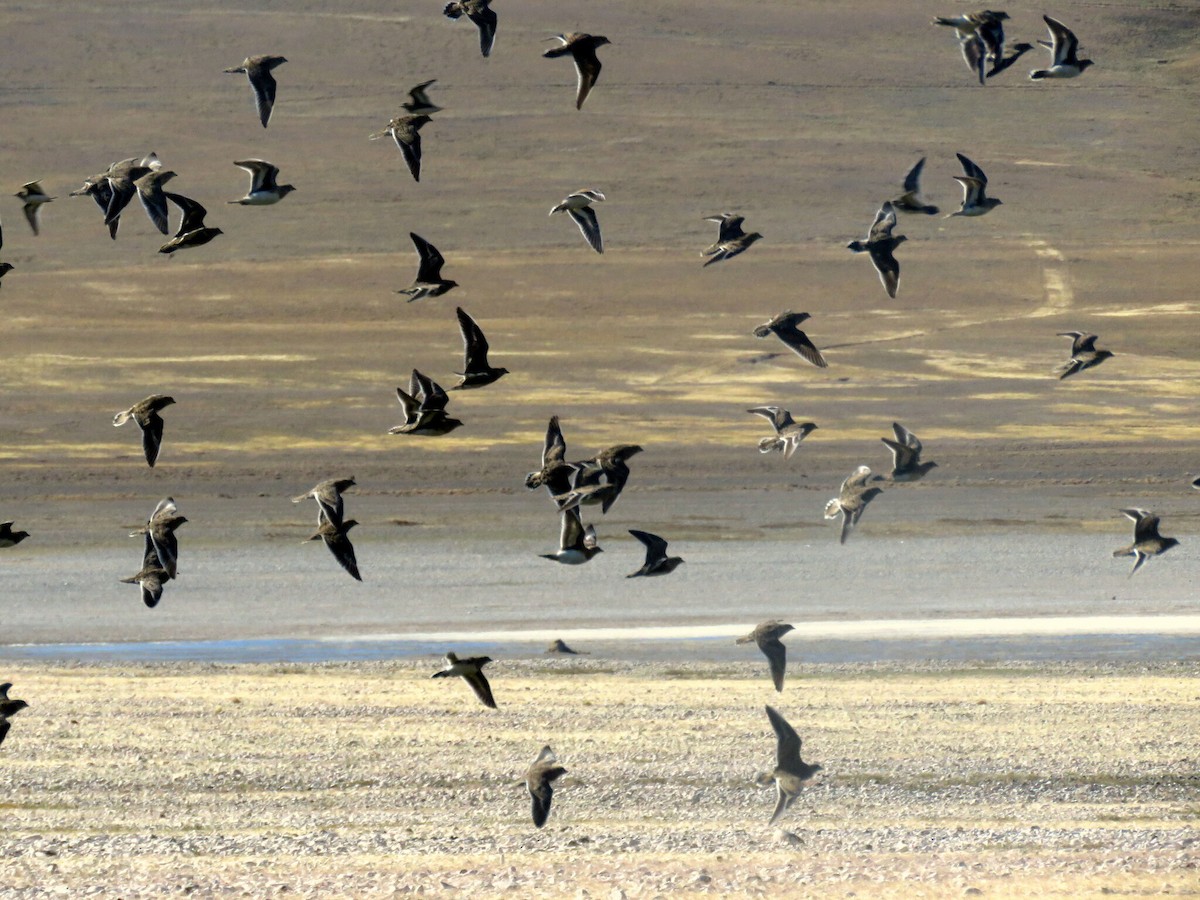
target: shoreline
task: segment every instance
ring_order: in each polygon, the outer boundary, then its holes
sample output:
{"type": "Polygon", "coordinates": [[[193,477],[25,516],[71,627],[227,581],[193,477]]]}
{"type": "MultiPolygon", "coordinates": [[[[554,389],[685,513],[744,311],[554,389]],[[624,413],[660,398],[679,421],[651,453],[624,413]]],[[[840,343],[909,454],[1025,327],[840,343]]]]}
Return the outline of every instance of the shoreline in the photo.
{"type": "MultiPolygon", "coordinates": [[[[564,659],[603,659],[629,662],[667,660],[718,662],[750,659],[756,649],[734,644],[735,639],[748,633],[756,623],[722,625],[623,627],[427,632],[240,639],[83,642],[34,642],[0,645],[1,661],[42,660],[87,663],[102,661],[127,662],[288,662],[307,663],[406,660],[440,656],[450,647],[511,658],[544,657],[549,643],[560,638],[579,653],[556,655],[564,659]]],[[[797,628],[784,640],[797,658],[825,663],[914,662],[922,660],[969,661],[1113,661],[1134,656],[1161,661],[1200,657],[1200,615],[1080,616],[1010,617],[797,622],[797,628]]]]}

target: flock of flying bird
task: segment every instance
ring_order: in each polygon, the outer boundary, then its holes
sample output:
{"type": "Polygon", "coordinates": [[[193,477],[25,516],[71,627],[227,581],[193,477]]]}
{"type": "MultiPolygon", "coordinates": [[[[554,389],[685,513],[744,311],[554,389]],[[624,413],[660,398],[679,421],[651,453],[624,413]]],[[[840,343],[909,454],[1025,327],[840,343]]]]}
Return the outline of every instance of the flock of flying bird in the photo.
{"type": "MultiPolygon", "coordinates": [[[[628,461],[643,448],[619,443],[583,460],[569,461],[558,416],[550,419],[542,449],[540,469],[525,476],[527,489],[546,488],[559,517],[559,549],[542,557],[563,565],[582,565],[601,552],[593,524],[583,524],[584,508],[609,512],[631,476],[628,461]]],[[[162,189],[174,175],[152,154],[118,161],[90,178],[71,196],[90,195],[102,211],[110,237],[116,238],[121,215],[135,195],[160,233],[169,234],[168,201],[182,210],[179,229],[158,251],[165,254],[205,245],[223,232],[205,225],[206,209],[193,199],[162,189]]],[[[826,518],[842,518],[839,539],[843,544],[884,483],[913,482],[938,465],[921,461],[922,442],[901,423],[893,423],[894,437],[881,438],[894,457],[890,474],[876,477],[865,464],[850,474],[824,509],[826,518]]],[[[935,215],[940,211],[921,196],[922,157],[907,174],[901,193],[881,206],[864,239],[849,242],[848,250],[868,255],[890,299],[898,294],[900,267],[893,254],[906,236],[894,234],[899,213],[935,215]]],[[[163,499],[133,536],[143,537],[142,568],[123,582],[138,583],[144,605],[154,608],[178,570],[177,529],[188,521],[171,498],[163,499]]],[[[1020,42],[1005,53],[1004,12],[984,10],[933,20],[956,31],[964,60],[982,85],[1008,68],[1034,45],[1020,42]]],[[[356,484],[353,478],[325,480],[292,500],[317,502],[317,528],[308,541],[322,540],[340,565],[356,580],[362,580],[348,533],[358,522],[345,516],[343,493],[356,484]]],[[[414,369],[407,387],[395,388],[405,420],[388,433],[415,436],[444,436],[464,424],[447,413],[449,395],[436,381],[414,369]]],[[[778,790],[773,825],[821,767],[803,762],[799,735],[775,709],[765,708],[777,742],[777,766],[769,776],[778,790]]],[[[369,139],[393,138],[415,182],[421,177],[421,129],[440,108],[429,99],[430,79],[412,88],[400,114],[369,139]]],[[[491,385],[509,372],[488,362],[489,343],[480,326],[462,308],[455,309],[464,345],[464,369],[452,391],[491,385]]],[[[604,36],[574,33],[555,36],[560,45],[544,52],[547,58],[571,56],[577,73],[576,108],[580,110],[602,71],[596,49],[611,42],[604,36]]],[[[1042,16],[1050,33],[1051,66],[1030,72],[1031,80],[1077,77],[1093,63],[1079,58],[1077,37],[1057,19],[1042,16]]],[[[161,450],[164,424],[160,412],[176,400],[156,393],[114,416],[114,426],[133,420],[140,429],[146,462],[153,468],[161,450]]],[[[441,276],[445,260],[430,241],[411,233],[420,263],[411,287],[401,290],[410,302],[442,296],[458,284],[441,276]]],[[[272,71],[288,61],[281,55],[258,55],[224,71],[247,75],[262,127],[269,124],[278,89],[272,71]]],[[[541,750],[525,774],[535,826],[543,827],[549,815],[554,782],[566,772],[548,745],[541,750]]],[[[789,411],[774,405],[746,410],[770,421],[774,433],[758,441],[760,453],[779,452],[789,460],[816,423],[795,421],[789,411]]],[[[820,350],[799,326],[811,316],[787,310],[754,330],[758,338],[774,336],[811,365],[828,367],[820,350]]],[[[1141,508],[1121,510],[1134,522],[1134,541],[1113,555],[1135,557],[1131,575],[1147,560],[1179,543],[1158,533],[1158,516],[1141,508]]],[[[234,162],[252,176],[246,196],[228,203],[249,206],[277,204],[296,188],[278,181],[279,168],[263,159],[247,159],[234,162]]],[[[703,252],[706,267],[741,255],[763,236],[743,230],[744,217],[728,212],[708,218],[718,226],[717,240],[703,252]]],[[[605,252],[600,224],[592,204],[606,200],[602,191],[589,189],[573,192],[549,211],[568,214],[595,253],[605,252]]],[[[755,643],[766,657],[776,692],[783,691],[787,651],[781,640],[794,626],[774,620],[762,623],[737,643],[755,643]]],[[[962,204],[951,216],[980,217],[1002,204],[986,193],[988,178],[978,165],[960,152],[962,204]]],[[[482,670],[490,657],[460,658],[451,651],[433,678],[462,677],[486,707],[497,708],[491,687],[482,670]]],[[[497,17],[487,0],[455,0],[443,8],[448,19],[466,17],[478,28],[481,54],[489,57],[496,41],[497,17]]],[[[672,573],[684,560],[668,555],[666,539],[634,528],[629,530],[646,549],[644,565],[626,577],[662,576],[672,573]]],[[[1114,354],[1095,347],[1096,335],[1073,331],[1060,334],[1072,339],[1071,356],[1058,372],[1063,379],[1104,362],[1114,354]]],[[[40,207],[54,199],[34,180],[17,192],[34,235],[38,235],[40,207]]],[[[29,704],[8,698],[9,683],[0,684],[0,743],[10,730],[9,718],[29,704]]],[[[14,547],[30,535],[0,522],[0,548],[14,547]]],[[[14,267],[0,262],[0,278],[14,267]]],[[[573,652],[558,642],[558,652],[573,652]]]]}

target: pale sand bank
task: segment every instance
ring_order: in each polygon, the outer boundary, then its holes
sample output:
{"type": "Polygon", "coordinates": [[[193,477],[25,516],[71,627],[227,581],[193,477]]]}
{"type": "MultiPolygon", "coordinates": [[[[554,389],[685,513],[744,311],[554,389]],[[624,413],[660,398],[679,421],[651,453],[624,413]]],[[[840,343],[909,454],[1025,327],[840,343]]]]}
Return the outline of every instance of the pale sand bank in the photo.
{"type": "Polygon", "coordinates": [[[1197,665],[895,666],[796,666],[779,696],[760,662],[731,665],[622,665],[579,659],[496,664],[491,679],[500,709],[484,710],[462,683],[431,681],[427,664],[71,666],[16,664],[3,671],[32,706],[18,717],[0,755],[5,828],[0,836],[0,891],[4,896],[189,894],[193,896],[533,896],[648,897],[677,893],[747,896],[961,896],[971,887],[991,897],[1195,894],[1200,841],[1195,825],[1200,806],[1193,740],[1200,723],[1197,665]],[[774,795],[752,781],[773,764],[773,742],[762,704],[775,705],[801,732],[806,757],[825,766],[821,779],[775,829],[768,826],[774,795]],[[524,791],[513,783],[544,742],[552,744],[566,768],[545,830],[533,829],[524,791]]]}

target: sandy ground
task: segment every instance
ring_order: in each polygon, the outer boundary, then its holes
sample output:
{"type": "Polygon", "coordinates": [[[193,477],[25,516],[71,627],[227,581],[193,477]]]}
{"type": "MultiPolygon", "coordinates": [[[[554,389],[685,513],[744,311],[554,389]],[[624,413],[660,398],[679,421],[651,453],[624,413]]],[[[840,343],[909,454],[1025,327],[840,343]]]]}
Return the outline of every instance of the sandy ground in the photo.
{"type": "Polygon", "coordinates": [[[16,667],[8,670],[32,706],[14,721],[0,770],[5,826],[0,841],[0,892],[5,896],[81,895],[304,896],[532,896],[649,897],[675,893],[763,896],[1080,896],[1098,893],[1196,895],[1200,805],[1193,737],[1200,723],[1196,665],[794,666],[783,694],[774,693],[762,661],[730,665],[629,665],[595,658],[495,663],[488,669],[499,710],[486,710],[460,681],[429,681],[427,665],[213,666],[16,667]],[[754,777],[773,766],[774,743],[762,704],[775,705],[802,734],[805,759],[823,764],[820,779],[773,829],[774,789],[755,787],[754,777]],[[523,788],[512,784],[546,742],[566,766],[546,828],[534,830],[523,788]]]}
{"type": "MultiPolygon", "coordinates": [[[[950,35],[927,24],[946,5],[867,2],[556,3],[502,0],[496,52],[481,60],[472,26],[442,18],[438,3],[130,4],[27,3],[0,10],[1,192],[37,177],[54,196],[35,239],[13,198],[5,201],[0,386],[0,517],[34,534],[0,559],[0,645],[213,641],[213,659],[233,642],[581,629],[729,627],[775,616],[823,627],[869,621],[1196,615],[1200,453],[1195,127],[1200,56],[1196,9],[1174,4],[1064,2],[1051,13],[1074,27],[1096,65],[1075,82],[1031,85],[1023,73],[1047,58],[1039,49],[985,89],[971,83],[950,35]],[[557,545],[558,520],[546,497],[523,490],[551,414],[561,415],[571,458],[623,441],[643,444],[627,492],[597,527],[606,553],[578,570],[537,559],[557,545]],[[174,259],[136,206],[111,242],[92,201],[65,195],[110,162],[154,150],[178,176],[168,187],[201,201],[224,236],[174,259]],[[956,150],[979,162],[1004,205],[981,219],[904,217],[900,296],[888,301],[867,261],[846,251],[918,157],[927,156],[924,192],[947,213],[958,205],[956,150]],[[393,391],[416,366],[449,386],[462,361],[454,305],[476,317],[510,376],[450,404],[466,426],[442,441],[387,436],[400,415],[393,391]],[[939,466],[923,483],[886,490],[844,548],[820,510],[856,465],[886,471],[891,422],[910,426],[939,466]],[[168,494],[185,513],[179,577],[153,612],[119,578],[137,571],[140,548],[126,536],[168,494]],[[353,583],[308,536],[314,510],[287,501],[320,479],[354,474],[360,485],[347,499],[365,583],[353,583]],[[365,139],[395,114],[408,86],[433,77],[441,112],[425,129],[422,183],[412,182],[394,145],[365,139]],[[578,113],[569,63],[539,58],[545,36],[574,29],[609,35],[600,83],[578,113]],[[1181,545],[1132,578],[1110,552],[1130,540],[1126,506],[1153,507],[1181,545]],[[154,392],[175,395],[158,468],[144,466],[136,431],[111,428],[113,413],[154,392]],[[790,462],[755,452],[765,424],[744,410],[770,402],[820,425],[790,462]],[[750,331],[785,307],[812,313],[808,331],[831,365],[818,371],[750,331]],[[259,127],[245,79],[220,70],[266,52],[287,55],[271,127],[259,127]],[[436,243],[460,289],[437,301],[403,303],[415,266],[410,230],[436,243]],[[271,209],[228,206],[247,186],[233,159],[270,158],[298,191],[271,209]],[[550,206],[581,186],[601,189],[606,253],[598,257],[550,206]],[[703,216],[736,210],[765,238],[740,259],[701,269],[714,229],[703,216]],[[667,580],[625,581],[641,560],[629,527],[662,533],[688,562],[667,580]],[[1056,381],[1068,330],[1094,331],[1117,356],[1078,378],[1056,381]]],[[[753,665],[691,643],[596,641],[584,663],[498,662],[499,714],[472,705],[462,686],[427,682],[428,660],[341,665],[65,667],[0,649],[1,673],[30,702],[4,746],[0,895],[173,892],[372,896],[402,891],[652,897],[673,892],[895,895],[1158,893],[1195,891],[1195,632],[1092,635],[1084,625],[1072,635],[881,642],[794,639],[809,671],[777,699],[753,665]],[[797,846],[764,826],[772,800],[750,780],[771,761],[763,703],[779,701],[830,776],[787,821],[797,846]],[[546,832],[533,833],[513,778],[548,740],[572,770],[546,832]],[[917,665],[922,658],[1000,660],[996,672],[917,665]]],[[[1010,41],[1043,37],[1040,10],[1011,9],[1010,41]]],[[[397,656],[424,656],[446,648],[401,639],[397,656]]],[[[229,658],[267,657],[281,645],[254,644],[229,658]]]]}

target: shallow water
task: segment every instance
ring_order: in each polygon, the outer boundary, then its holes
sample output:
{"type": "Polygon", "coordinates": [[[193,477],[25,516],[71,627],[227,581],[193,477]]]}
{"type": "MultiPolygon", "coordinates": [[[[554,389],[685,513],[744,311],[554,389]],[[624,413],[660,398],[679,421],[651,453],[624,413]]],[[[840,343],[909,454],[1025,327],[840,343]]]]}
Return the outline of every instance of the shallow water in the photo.
{"type": "MultiPolygon", "coordinates": [[[[952,639],[899,639],[812,641],[794,637],[785,639],[794,660],[815,664],[933,661],[962,662],[1065,661],[1114,662],[1123,660],[1168,661],[1200,661],[1200,639],[1197,635],[1103,634],[1102,635],[1036,636],[1001,638],[970,636],[952,639]]],[[[391,640],[325,641],[288,639],[260,640],[131,642],[123,643],[12,645],[0,647],[0,659],[84,662],[165,662],[182,661],[227,663],[309,663],[371,661],[440,656],[449,648],[445,642],[391,640]]],[[[557,656],[562,659],[639,661],[752,662],[758,659],[755,648],[734,644],[731,640],[711,638],[702,640],[658,640],[622,642],[572,643],[572,647],[588,647],[579,657],[557,656]]],[[[453,643],[453,648],[461,655],[491,655],[498,659],[541,655],[544,643],[482,641],[453,643]]]]}

